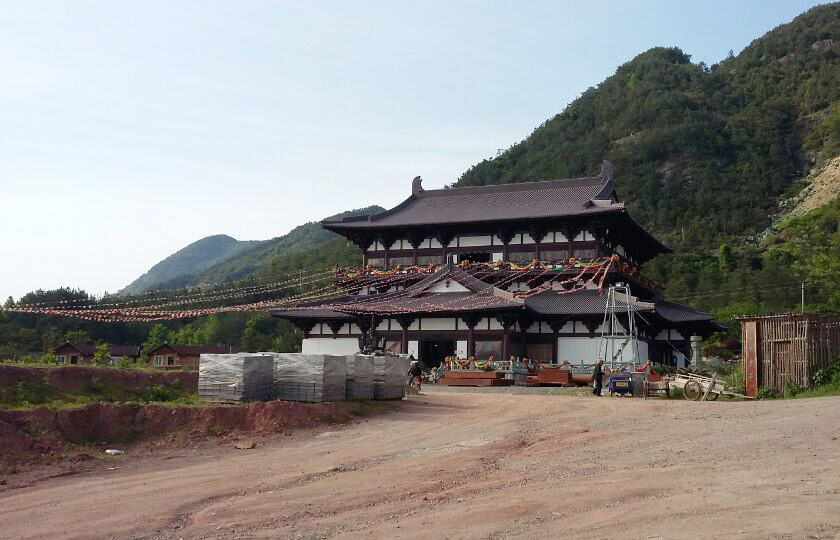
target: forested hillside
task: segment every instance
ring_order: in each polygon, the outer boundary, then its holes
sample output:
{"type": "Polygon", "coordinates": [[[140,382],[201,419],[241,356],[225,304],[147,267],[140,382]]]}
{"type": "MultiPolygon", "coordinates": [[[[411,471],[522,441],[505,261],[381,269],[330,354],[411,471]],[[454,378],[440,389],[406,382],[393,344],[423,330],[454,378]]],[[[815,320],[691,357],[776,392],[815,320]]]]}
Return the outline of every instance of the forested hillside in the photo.
{"type": "MultiPolygon", "coordinates": [[[[350,256],[350,261],[346,262],[342,257],[349,256],[340,248],[346,243],[336,242],[340,237],[334,233],[321,228],[318,222],[310,222],[296,227],[285,235],[257,243],[230,256],[196,268],[191,272],[186,272],[172,279],[158,282],[154,288],[171,290],[188,287],[235,281],[254,276],[263,276],[290,268],[311,268],[307,266],[301,266],[313,249],[321,250],[323,259],[333,261],[333,264],[356,264],[359,256],[350,256]]],[[[380,206],[372,206],[343,212],[326,219],[338,219],[349,216],[370,214],[384,211],[380,206]]],[[[315,260],[315,265],[320,266],[319,261],[315,260]]]]}
{"type": "Polygon", "coordinates": [[[178,251],[155,265],[147,272],[119,292],[121,296],[141,293],[159,288],[165,283],[190,276],[215,264],[232,258],[262,243],[258,241],[240,241],[226,235],[214,235],[199,240],[178,251]]]}
{"type": "Polygon", "coordinates": [[[595,88],[590,88],[562,112],[538,127],[529,137],[493,158],[483,161],[466,171],[455,185],[462,186],[581,176],[598,172],[601,160],[610,159],[615,167],[619,193],[642,224],[679,249],[714,248],[727,239],[739,240],[764,230],[777,208],[778,198],[811,168],[835,153],[840,143],[840,4],[817,7],[755,41],[741,53],[712,66],[691,63],[689,55],[676,48],[653,48],[618,68],[617,72],[595,88]]]}

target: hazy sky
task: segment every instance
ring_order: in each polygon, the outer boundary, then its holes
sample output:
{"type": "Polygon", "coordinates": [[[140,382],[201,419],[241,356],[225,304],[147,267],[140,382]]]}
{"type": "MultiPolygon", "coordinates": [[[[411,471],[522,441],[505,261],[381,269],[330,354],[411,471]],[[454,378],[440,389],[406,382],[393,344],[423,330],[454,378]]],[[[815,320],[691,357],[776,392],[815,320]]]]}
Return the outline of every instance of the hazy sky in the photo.
{"type": "Polygon", "coordinates": [[[39,288],[78,287],[96,293],[115,292],[169,254],[202,237],[223,232],[239,239],[264,239],[282,235],[301,223],[370,204],[392,206],[409,195],[411,178],[421,174],[428,189],[451,183],[469,166],[522,138],[586,89],[613,73],[617,67],[652,46],[679,46],[697,61],[716,62],[816,3],[796,0],[713,1],[379,2],[261,2],[157,1],[49,2],[0,0],[0,300],[39,288]]]}

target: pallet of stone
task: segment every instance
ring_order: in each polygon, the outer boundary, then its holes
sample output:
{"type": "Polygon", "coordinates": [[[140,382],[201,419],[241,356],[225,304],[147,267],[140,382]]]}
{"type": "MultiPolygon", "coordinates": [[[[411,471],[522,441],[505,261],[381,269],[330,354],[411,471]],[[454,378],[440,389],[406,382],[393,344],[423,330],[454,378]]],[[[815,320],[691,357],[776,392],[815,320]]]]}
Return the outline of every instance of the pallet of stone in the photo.
{"type": "Polygon", "coordinates": [[[199,367],[198,398],[202,401],[232,403],[252,401],[268,401],[271,397],[272,358],[266,355],[242,353],[234,354],[200,354],[199,367]]]}
{"type": "Polygon", "coordinates": [[[452,370],[451,370],[446,373],[445,377],[451,379],[504,379],[505,374],[501,372],[487,371],[452,370]]]}
{"type": "Polygon", "coordinates": [[[346,377],[345,400],[369,400],[374,398],[374,357],[367,355],[348,355],[346,358],[346,377]]]}
{"type": "Polygon", "coordinates": [[[290,353],[273,353],[273,371],[272,394],[275,399],[291,401],[319,402],[328,401],[341,401],[345,399],[346,387],[346,357],[316,354],[290,353]]]}
{"type": "Polygon", "coordinates": [[[220,403],[240,403],[252,401],[267,401],[271,395],[271,384],[265,384],[260,387],[251,386],[246,392],[241,385],[233,384],[215,384],[203,383],[198,385],[198,396],[200,401],[220,403]]]}
{"type": "Polygon", "coordinates": [[[373,356],[374,362],[374,399],[380,400],[397,399],[403,399],[405,395],[405,387],[408,380],[408,372],[410,361],[404,357],[381,355],[383,356],[373,356]]]}

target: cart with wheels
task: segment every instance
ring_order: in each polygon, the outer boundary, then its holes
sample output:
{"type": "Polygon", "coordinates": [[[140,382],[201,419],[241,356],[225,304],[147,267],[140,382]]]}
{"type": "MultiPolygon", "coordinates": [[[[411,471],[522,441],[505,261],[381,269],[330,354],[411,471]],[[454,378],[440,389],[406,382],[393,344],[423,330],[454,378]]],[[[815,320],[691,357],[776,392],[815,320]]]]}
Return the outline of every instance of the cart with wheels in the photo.
{"type": "Polygon", "coordinates": [[[611,397],[617,394],[620,396],[627,395],[632,395],[632,380],[630,375],[614,375],[610,377],[608,384],[608,388],[611,397]]]}
{"type": "Polygon", "coordinates": [[[692,373],[677,373],[670,379],[669,388],[673,389],[677,388],[682,390],[685,399],[696,401],[714,401],[721,395],[725,395],[743,397],[749,397],[727,390],[723,381],[717,380],[716,376],[709,377],[692,373]]]}

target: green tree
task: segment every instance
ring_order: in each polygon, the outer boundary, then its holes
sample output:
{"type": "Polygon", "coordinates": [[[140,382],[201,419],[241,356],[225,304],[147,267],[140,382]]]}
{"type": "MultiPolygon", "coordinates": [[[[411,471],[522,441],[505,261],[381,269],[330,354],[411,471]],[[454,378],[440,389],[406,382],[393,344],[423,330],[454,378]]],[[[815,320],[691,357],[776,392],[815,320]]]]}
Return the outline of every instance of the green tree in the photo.
{"type": "Polygon", "coordinates": [[[101,366],[106,366],[110,365],[111,359],[111,350],[110,346],[106,343],[101,343],[96,346],[93,358],[94,365],[101,366]]]}
{"type": "Polygon", "coordinates": [[[173,335],[171,331],[162,324],[158,323],[153,326],[150,330],[146,340],[144,342],[142,348],[142,356],[147,356],[150,351],[155,348],[166,343],[173,341],[173,335]]]}
{"type": "Polygon", "coordinates": [[[91,338],[87,331],[80,329],[79,329],[66,332],[64,336],[64,341],[77,344],[85,344],[90,342],[91,338]]]}
{"type": "Polygon", "coordinates": [[[723,244],[719,247],[718,254],[718,259],[720,270],[723,272],[732,272],[736,267],[736,261],[735,254],[731,246],[727,244],[723,244]]]}

